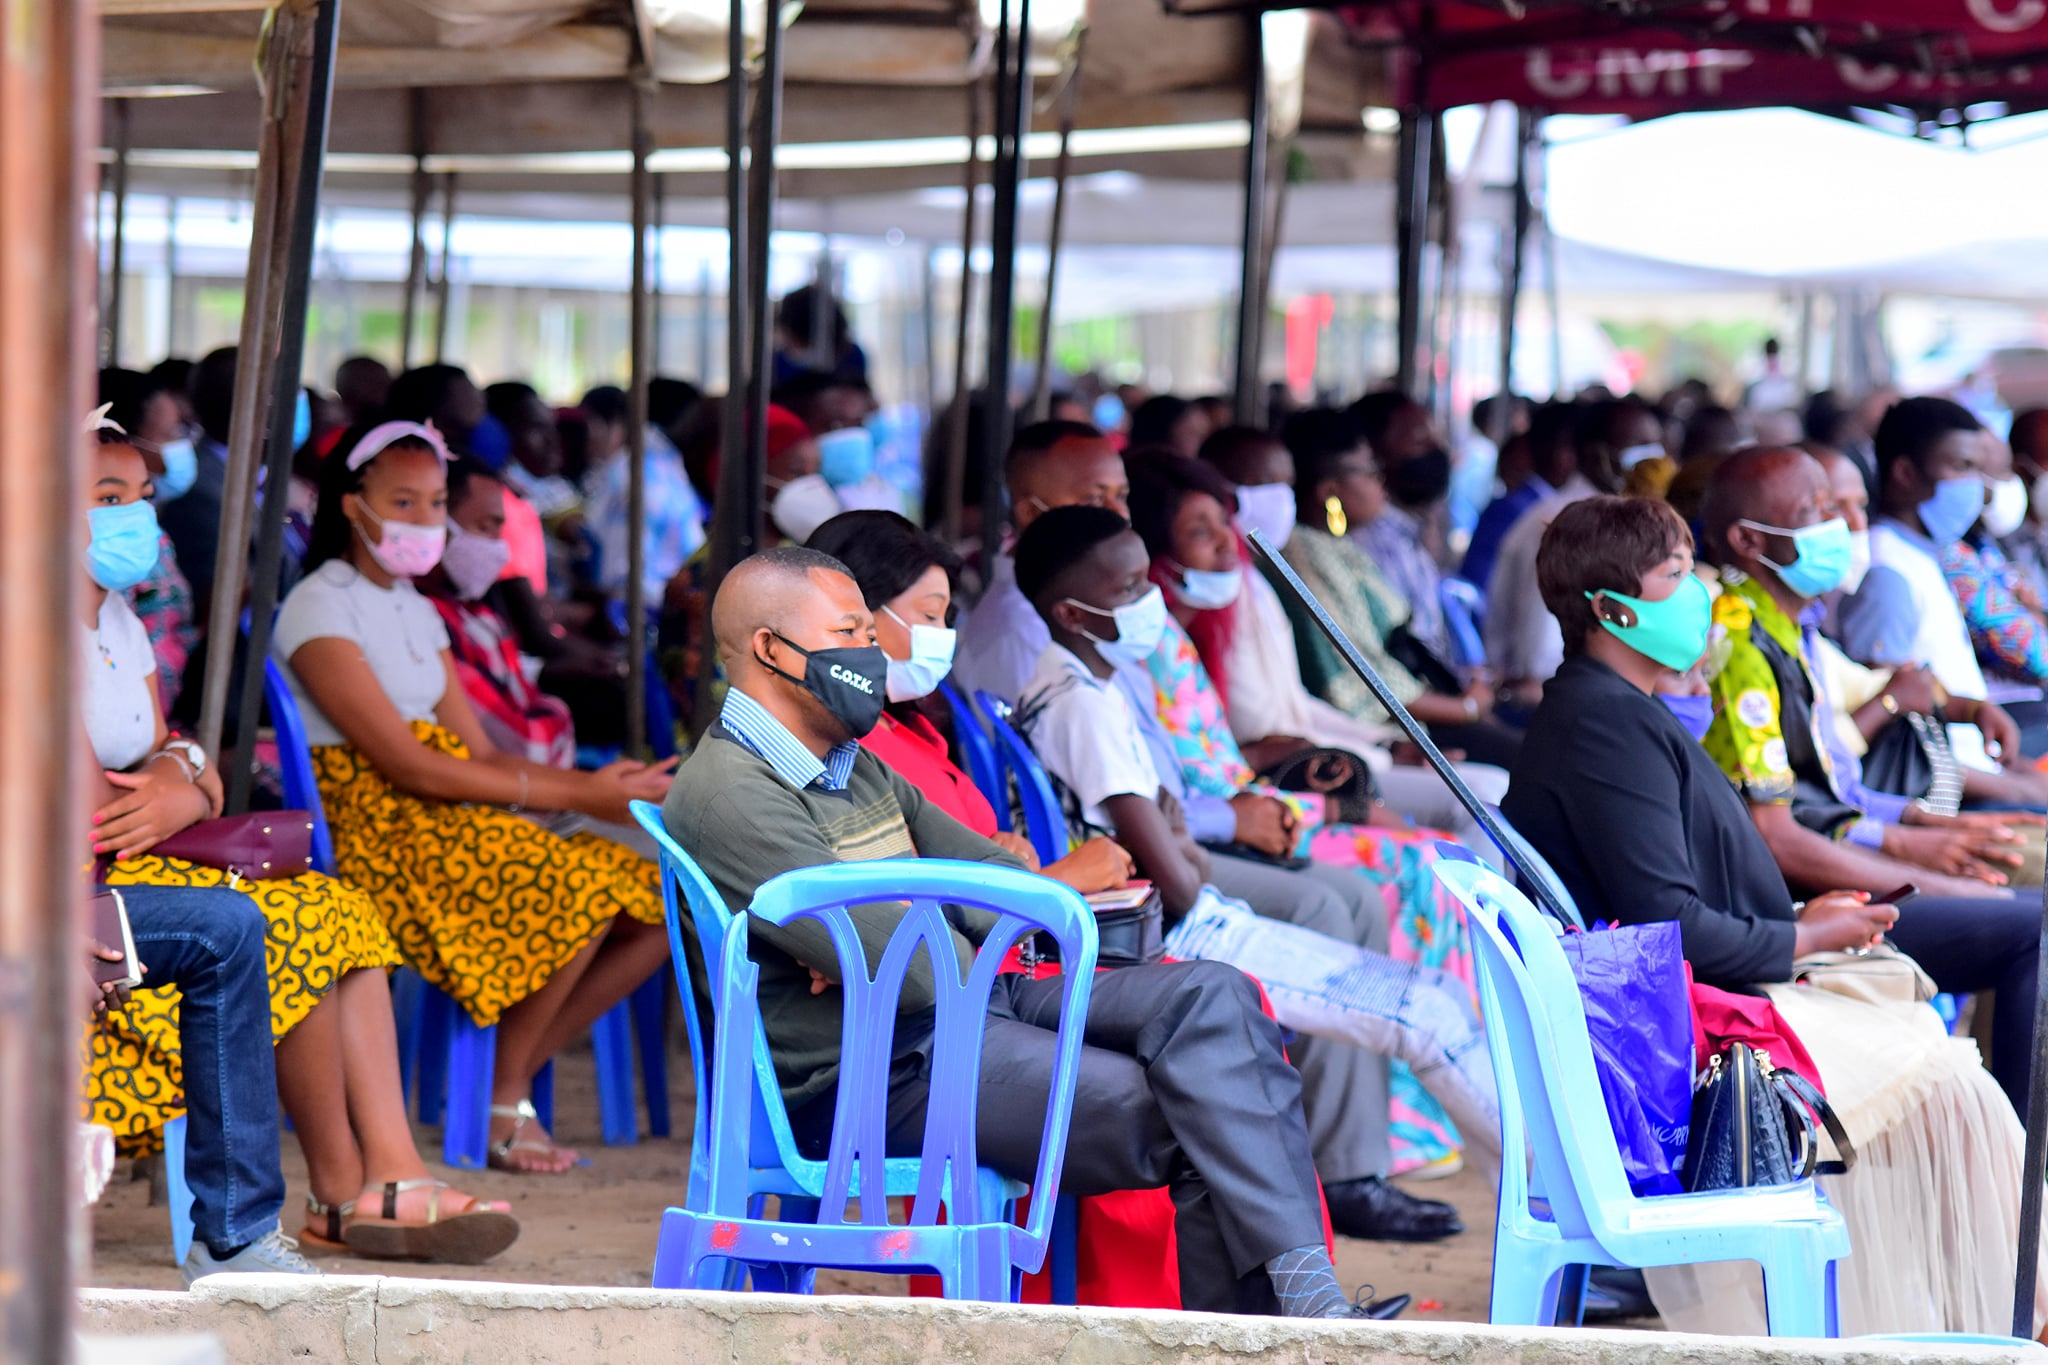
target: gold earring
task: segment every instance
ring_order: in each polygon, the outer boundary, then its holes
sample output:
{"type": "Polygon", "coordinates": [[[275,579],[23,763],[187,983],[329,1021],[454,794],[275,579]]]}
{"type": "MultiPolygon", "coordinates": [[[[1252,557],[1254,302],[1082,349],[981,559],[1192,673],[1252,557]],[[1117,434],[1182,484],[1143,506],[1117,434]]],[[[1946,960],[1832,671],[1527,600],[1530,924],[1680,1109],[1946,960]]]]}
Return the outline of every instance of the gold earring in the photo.
{"type": "Polygon", "coordinates": [[[1348,520],[1339,497],[1334,494],[1326,498],[1324,505],[1326,517],[1326,527],[1331,535],[1341,537],[1348,532],[1348,520]]]}

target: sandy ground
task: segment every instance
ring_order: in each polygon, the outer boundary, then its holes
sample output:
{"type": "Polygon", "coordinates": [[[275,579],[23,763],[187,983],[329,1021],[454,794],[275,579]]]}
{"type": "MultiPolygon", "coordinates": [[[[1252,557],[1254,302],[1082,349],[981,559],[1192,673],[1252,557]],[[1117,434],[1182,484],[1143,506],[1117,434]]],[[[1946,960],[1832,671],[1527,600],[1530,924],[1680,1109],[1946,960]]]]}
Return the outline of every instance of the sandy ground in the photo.
{"type": "MultiPolygon", "coordinates": [[[[439,1130],[418,1128],[418,1143],[434,1172],[473,1194],[511,1201],[524,1226],[520,1240],[497,1260],[481,1267],[411,1267],[389,1262],[330,1257],[319,1262],[332,1273],[401,1274],[413,1270],[435,1277],[572,1285],[647,1286],[662,1209],[682,1198],[689,1155],[687,1125],[693,1102],[688,1067],[671,1068],[672,1106],[680,1136],[609,1149],[599,1143],[592,1065],[587,1050],[565,1055],[557,1064],[560,1139],[583,1149],[589,1164],[562,1176],[523,1176],[498,1172],[456,1173],[439,1165],[439,1130]]],[[[1347,1293],[1369,1283],[1381,1294],[1408,1292],[1417,1300],[1408,1316],[1427,1319],[1483,1321],[1486,1316],[1494,1209],[1491,1193],[1482,1177],[1468,1173],[1410,1188],[1459,1207],[1467,1232],[1444,1243],[1422,1247],[1340,1240],[1336,1262],[1347,1293]]],[[[92,1217],[96,1256],[89,1284],[177,1289],[180,1275],[171,1258],[167,1212],[148,1205],[148,1183],[129,1181],[129,1163],[123,1163],[92,1217]]],[[[306,1170],[295,1139],[283,1135],[283,1164],[290,1190],[284,1216],[287,1232],[302,1224],[306,1170]]],[[[819,1289],[843,1293],[901,1294],[903,1278],[826,1272],[819,1289]]]]}

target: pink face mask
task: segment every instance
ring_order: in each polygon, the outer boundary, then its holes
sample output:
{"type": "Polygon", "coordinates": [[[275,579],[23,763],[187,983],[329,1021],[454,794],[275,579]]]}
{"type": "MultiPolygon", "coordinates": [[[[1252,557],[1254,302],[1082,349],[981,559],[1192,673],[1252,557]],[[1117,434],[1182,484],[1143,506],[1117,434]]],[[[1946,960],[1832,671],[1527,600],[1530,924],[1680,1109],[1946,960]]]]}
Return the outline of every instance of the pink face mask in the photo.
{"type": "Polygon", "coordinates": [[[380,539],[372,542],[358,522],[356,530],[374,561],[393,577],[414,578],[430,572],[440,561],[444,551],[447,535],[445,526],[429,527],[379,518],[365,506],[364,512],[381,523],[380,539]]]}

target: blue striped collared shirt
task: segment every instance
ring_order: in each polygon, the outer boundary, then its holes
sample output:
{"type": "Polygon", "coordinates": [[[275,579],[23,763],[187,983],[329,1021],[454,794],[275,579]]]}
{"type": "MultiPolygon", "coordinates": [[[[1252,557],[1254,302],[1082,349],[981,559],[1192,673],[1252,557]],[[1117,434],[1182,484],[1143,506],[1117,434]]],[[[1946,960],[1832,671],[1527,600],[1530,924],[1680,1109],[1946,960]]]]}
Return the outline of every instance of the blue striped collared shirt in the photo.
{"type": "Polygon", "coordinates": [[[830,792],[845,791],[859,750],[857,741],[849,741],[833,748],[822,762],[758,702],[735,687],[727,691],[720,714],[721,723],[734,737],[769,764],[776,774],[799,791],[815,784],[830,792]]]}

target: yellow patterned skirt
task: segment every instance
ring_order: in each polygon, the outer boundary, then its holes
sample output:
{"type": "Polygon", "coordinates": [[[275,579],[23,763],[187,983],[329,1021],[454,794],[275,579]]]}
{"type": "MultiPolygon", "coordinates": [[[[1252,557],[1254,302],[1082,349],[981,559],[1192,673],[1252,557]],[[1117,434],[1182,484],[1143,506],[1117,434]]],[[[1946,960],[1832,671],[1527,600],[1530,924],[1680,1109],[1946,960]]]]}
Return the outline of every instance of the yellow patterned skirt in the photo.
{"type": "MultiPolygon", "coordinates": [[[[479,1026],[493,1026],[504,1012],[539,989],[622,911],[649,925],[665,922],[657,865],[609,840],[584,832],[566,840],[517,815],[494,807],[422,799],[396,789],[355,747],[338,745],[311,751],[341,876],[371,895],[407,961],[422,977],[460,1002],[479,1026]]],[[[460,758],[469,756],[459,736],[426,722],[413,722],[413,731],[425,746],[460,758]]]]}
{"type": "MultiPolygon", "coordinates": [[[[273,1043],[287,1035],[346,973],[357,969],[396,967],[403,959],[370,898],[353,887],[315,872],[291,879],[241,880],[236,888],[256,902],[267,920],[266,957],[273,1043]]],[[[155,1149],[163,1123],[184,1110],[178,1028],[179,992],[173,987],[136,990],[126,1008],[90,1033],[86,1096],[91,1121],[112,1127],[123,1152],[136,1155],[155,1149]]],[[[109,884],[207,888],[228,885],[227,872],[166,857],[145,855],[113,864],[103,878],[109,884]]]]}

